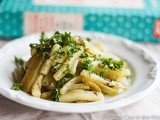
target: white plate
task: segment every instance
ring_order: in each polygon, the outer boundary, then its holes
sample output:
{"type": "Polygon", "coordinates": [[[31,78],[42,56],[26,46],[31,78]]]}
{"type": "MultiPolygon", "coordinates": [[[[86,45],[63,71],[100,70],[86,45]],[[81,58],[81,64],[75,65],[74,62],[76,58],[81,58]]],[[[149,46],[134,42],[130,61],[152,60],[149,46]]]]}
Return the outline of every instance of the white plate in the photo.
{"type": "MultiPolygon", "coordinates": [[[[81,32],[71,32],[74,34],[80,35],[85,37],[89,37],[102,43],[106,46],[107,49],[116,54],[127,61],[131,66],[134,77],[131,87],[125,92],[117,96],[113,97],[106,97],[104,101],[99,102],[85,103],[61,103],[50,101],[45,100],[33,97],[27,94],[22,91],[15,91],[10,89],[13,83],[12,76],[11,78],[11,73],[15,67],[13,62],[14,56],[22,57],[26,59],[30,56],[29,49],[29,44],[38,41],[40,35],[38,34],[20,38],[9,43],[4,46],[0,51],[0,93],[4,96],[12,100],[27,106],[44,110],[62,112],[76,113],[85,112],[91,112],[107,110],[113,109],[127,105],[132,103],[142,98],[154,89],[158,85],[159,73],[159,65],[156,59],[146,49],[141,46],[126,39],[116,36],[110,35],[106,35],[101,33],[81,32]]],[[[52,35],[49,32],[48,35],[52,35]]]]}

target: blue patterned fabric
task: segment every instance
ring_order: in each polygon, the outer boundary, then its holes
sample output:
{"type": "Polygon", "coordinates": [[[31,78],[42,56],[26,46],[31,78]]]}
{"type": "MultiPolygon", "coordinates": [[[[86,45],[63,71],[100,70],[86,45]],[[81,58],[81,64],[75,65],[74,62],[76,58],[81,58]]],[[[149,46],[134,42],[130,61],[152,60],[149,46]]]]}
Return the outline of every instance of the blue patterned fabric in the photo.
{"type": "Polygon", "coordinates": [[[27,11],[35,12],[60,13],[78,13],[83,15],[83,23],[84,21],[83,29],[86,30],[91,30],[114,34],[126,37],[135,41],[140,42],[146,41],[153,42],[160,42],[160,38],[155,38],[153,34],[154,30],[154,26],[155,20],[160,19],[160,10],[158,6],[160,6],[160,0],[155,0],[157,3],[156,7],[152,2],[152,0],[144,0],[145,4],[145,5],[144,9],[132,9],[112,8],[100,7],[102,8],[96,7],[86,7],[78,6],[80,7],[72,6],[59,6],[55,5],[55,6],[34,5],[32,0],[3,0],[0,4],[0,37],[4,37],[4,38],[8,37],[13,38],[19,37],[24,35],[24,13],[27,11]]]}

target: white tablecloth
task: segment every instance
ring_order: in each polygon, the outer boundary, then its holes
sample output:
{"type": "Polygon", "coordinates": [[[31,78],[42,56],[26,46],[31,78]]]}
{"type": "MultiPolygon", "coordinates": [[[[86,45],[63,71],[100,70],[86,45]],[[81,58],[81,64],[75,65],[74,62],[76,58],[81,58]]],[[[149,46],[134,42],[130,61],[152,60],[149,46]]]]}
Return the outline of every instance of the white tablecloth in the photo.
{"type": "MultiPolygon", "coordinates": [[[[153,92],[149,94],[145,97],[137,102],[134,103],[130,105],[120,108],[112,110],[100,112],[90,113],[82,113],[78,114],[64,113],[51,112],[39,110],[22,105],[12,101],[0,95],[0,120],[160,120],[160,87],[158,86],[153,92]]],[[[160,44],[142,44],[149,49],[160,61],[160,44]]],[[[0,47],[7,42],[0,40],[0,47]]]]}

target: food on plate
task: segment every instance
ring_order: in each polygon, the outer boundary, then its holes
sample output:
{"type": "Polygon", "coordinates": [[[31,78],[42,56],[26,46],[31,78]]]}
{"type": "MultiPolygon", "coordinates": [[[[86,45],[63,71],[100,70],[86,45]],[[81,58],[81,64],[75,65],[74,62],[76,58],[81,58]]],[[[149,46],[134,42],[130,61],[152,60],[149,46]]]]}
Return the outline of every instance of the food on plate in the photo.
{"type": "Polygon", "coordinates": [[[63,33],[56,31],[51,37],[47,37],[44,32],[42,32],[39,43],[30,43],[31,53],[31,57],[26,61],[22,60],[21,58],[15,57],[16,68],[14,70],[12,74],[15,82],[12,87],[12,89],[17,90],[22,90],[27,93],[35,97],[60,102],[87,102],[102,101],[105,95],[114,96],[119,94],[122,92],[127,90],[129,86],[125,82],[131,74],[131,72],[126,61],[123,60],[117,56],[108,51],[106,51],[102,44],[98,43],[92,43],[90,38],[84,38],[80,36],[73,36],[69,33],[65,32],[63,33]]]}

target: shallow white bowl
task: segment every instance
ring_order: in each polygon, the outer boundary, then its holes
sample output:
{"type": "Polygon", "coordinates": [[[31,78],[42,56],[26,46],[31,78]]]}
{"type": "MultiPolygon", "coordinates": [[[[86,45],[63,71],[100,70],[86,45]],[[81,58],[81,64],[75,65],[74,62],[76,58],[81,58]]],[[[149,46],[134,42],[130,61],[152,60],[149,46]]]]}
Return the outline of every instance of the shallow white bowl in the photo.
{"type": "MultiPolygon", "coordinates": [[[[153,90],[158,85],[160,76],[160,69],[159,65],[157,61],[152,54],[143,47],[135,43],[128,40],[128,39],[112,35],[107,35],[102,33],[90,32],[78,32],[72,31],[72,35],[79,35],[85,37],[89,37],[93,39],[93,41],[99,42],[104,44],[108,50],[112,52],[128,62],[130,65],[132,70],[132,74],[134,75],[131,87],[125,92],[121,94],[114,97],[106,97],[104,101],[99,102],[85,103],[62,103],[50,101],[45,100],[33,97],[22,91],[15,91],[10,89],[13,83],[11,73],[15,67],[13,60],[14,60],[14,56],[20,57],[26,59],[30,56],[30,51],[29,44],[32,43],[39,41],[40,34],[32,35],[20,38],[10,42],[3,47],[0,51],[0,94],[12,100],[24,105],[44,110],[61,112],[78,113],[83,112],[83,113],[87,112],[91,112],[108,110],[113,109],[127,105],[132,103],[142,98],[153,90]]],[[[53,33],[49,33],[47,35],[49,36],[53,33]]]]}

